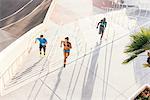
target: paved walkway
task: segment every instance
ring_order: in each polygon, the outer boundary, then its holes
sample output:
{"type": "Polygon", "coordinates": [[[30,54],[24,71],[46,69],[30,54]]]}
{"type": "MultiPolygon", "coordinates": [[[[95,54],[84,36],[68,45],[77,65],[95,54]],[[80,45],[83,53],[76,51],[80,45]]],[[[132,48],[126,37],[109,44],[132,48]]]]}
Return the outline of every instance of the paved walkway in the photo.
{"type": "Polygon", "coordinates": [[[126,56],[123,52],[125,47],[129,41],[129,31],[125,30],[119,26],[115,24],[111,23],[106,30],[104,38],[100,44],[99,40],[99,36],[95,27],[96,21],[94,21],[95,17],[91,18],[86,18],[79,21],[77,25],[74,23],[67,24],[62,26],[58,26],[57,24],[50,25],[49,29],[45,35],[48,39],[49,43],[48,45],[47,54],[45,57],[41,57],[38,52],[38,45],[34,44],[31,50],[30,54],[28,58],[23,65],[14,76],[14,78],[7,84],[7,88],[15,87],[23,82],[28,81],[32,79],[36,81],[34,81],[29,83],[9,94],[0,98],[0,99],[5,100],[17,100],[20,98],[24,98],[24,100],[42,100],[40,99],[47,100],[100,100],[98,99],[105,100],[127,100],[141,85],[135,82],[135,76],[132,64],[124,65],[121,64],[123,60],[126,56]],[[62,68],[63,62],[63,57],[62,48],[60,48],[60,40],[64,38],[65,36],[69,36],[73,46],[73,49],[70,56],[68,60],[68,64],[66,68],[62,68]],[[33,78],[37,75],[36,79],[33,78]]]}

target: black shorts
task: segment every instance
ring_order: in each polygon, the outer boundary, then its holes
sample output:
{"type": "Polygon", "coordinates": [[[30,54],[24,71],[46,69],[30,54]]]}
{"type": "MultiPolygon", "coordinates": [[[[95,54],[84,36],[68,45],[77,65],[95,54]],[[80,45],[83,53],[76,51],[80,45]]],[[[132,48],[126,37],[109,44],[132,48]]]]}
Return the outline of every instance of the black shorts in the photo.
{"type": "Polygon", "coordinates": [[[99,30],[99,34],[103,34],[104,33],[104,29],[106,29],[102,26],[100,26],[99,30]]]}
{"type": "Polygon", "coordinates": [[[40,45],[39,48],[41,52],[42,48],[45,53],[46,49],[46,45],[40,45]]]}

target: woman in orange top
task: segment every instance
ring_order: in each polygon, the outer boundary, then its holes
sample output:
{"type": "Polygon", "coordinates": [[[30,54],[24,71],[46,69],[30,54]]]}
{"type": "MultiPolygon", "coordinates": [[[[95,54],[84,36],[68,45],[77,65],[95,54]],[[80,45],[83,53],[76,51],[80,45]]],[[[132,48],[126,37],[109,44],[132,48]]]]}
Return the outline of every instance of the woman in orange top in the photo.
{"type": "Polygon", "coordinates": [[[72,46],[70,42],[69,41],[69,37],[67,37],[66,36],[65,41],[61,41],[61,48],[63,43],[64,47],[64,68],[66,65],[66,61],[68,57],[70,54],[70,49],[72,49],[72,46]]]}

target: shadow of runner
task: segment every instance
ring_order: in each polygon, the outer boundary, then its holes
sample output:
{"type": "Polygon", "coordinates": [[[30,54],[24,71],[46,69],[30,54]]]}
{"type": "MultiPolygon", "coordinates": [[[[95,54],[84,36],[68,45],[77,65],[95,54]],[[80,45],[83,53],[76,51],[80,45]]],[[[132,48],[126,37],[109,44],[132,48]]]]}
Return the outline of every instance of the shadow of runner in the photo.
{"type": "Polygon", "coordinates": [[[71,86],[73,79],[73,77],[75,73],[77,62],[76,60],[74,67],[73,66],[73,71],[71,77],[69,85],[66,96],[66,100],[67,100],[71,86]]]}
{"type": "Polygon", "coordinates": [[[61,80],[61,75],[64,68],[63,66],[60,70],[60,71],[57,76],[57,81],[53,90],[53,92],[49,100],[53,100],[53,98],[55,94],[53,94],[57,92],[56,91],[58,87],[61,80]]]}
{"type": "Polygon", "coordinates": [[[85,59],[86,55],[85,55],[87,47],[87,44],[85,47],[84,55],[82,59],[81,63],[77,76],[75,80],[75,83],[73,89],[71,93],[71,96],[69,100],[72,100],[73,96],[74,93],[77,85],[77,83],[79,80],[78,81],[81,71],[81,70],[83,66],[85,59]]]}
{"type": "MultiPolygon", "coordinates": [[[[91,100],[92,95],[95,83],[95,80],[98,67],[97,62],[97,61],[99,57],[100,49],[100,45],[97,50],[94,51],[96,52],[93,52],[90,66],[87,79],[87,80],[85,80],[86,78],[85,78],[84,79],[83,88],[82,89],[82,93],[81,100],[91,100]]],[[[86,77],[87,75],[86,76],[87,72],[85,72],[85,77],[86,77]]],[[[96,44],[95,48],[99,45],[97,44],[96,44]]],[[[88,66],[87,67],[88,69],[88,66]]]]}

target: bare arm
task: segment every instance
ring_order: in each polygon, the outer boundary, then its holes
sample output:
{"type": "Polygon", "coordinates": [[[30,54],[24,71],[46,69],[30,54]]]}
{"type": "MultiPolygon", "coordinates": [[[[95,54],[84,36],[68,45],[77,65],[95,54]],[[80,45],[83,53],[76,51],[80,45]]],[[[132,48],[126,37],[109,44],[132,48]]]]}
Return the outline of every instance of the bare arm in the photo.
{"type": "Polygon", "coordinates": [[[98,27],[101,22],[100,21],[97,25],[97,29],[98,27]]]}
{"type": "Polygon", "coordinates": [[[35,41],[36,44],[38,39],[38,38],[36,38],[35,41]]]}
{"type": "Polygon", "coordinates": [[[72,49],[72,46],[70,42],[70,49],[72,49]]]}
{"type": "Polygon", "coordinates": [[[105,27],[106,29],[107,23],[106,21],[105,27]]]}
{"type": "Polygon", "coordinates": [[[61,41],[60,47],[62,47],[62,45],[64,42],[65,41],[61,41]]]}
{"type": "Polygon", "coordinates": [[[47,43],[47,39],[43,38],[45,39],[45,45],[47,45],[48,41],[47,43]]]}

